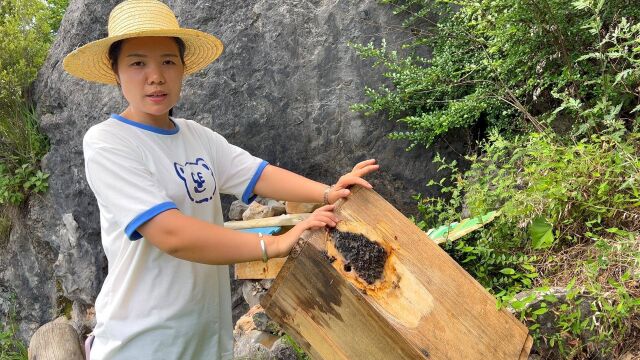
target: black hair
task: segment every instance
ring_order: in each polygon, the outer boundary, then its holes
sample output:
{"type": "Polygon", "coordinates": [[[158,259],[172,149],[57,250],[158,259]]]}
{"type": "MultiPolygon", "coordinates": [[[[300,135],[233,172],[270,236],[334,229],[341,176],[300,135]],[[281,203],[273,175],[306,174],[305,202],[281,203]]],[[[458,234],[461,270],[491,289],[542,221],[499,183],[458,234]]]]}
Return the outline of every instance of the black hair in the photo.
{"type": "MultiPolygon", "coordinates": [[[[108,51],[108,56],[112,69],[115,74],[118,72],[117,67],[117,61],[121,52],[123,43],[125,39],[119,40],[111,44],[108,51]]],[[[172,37],[175,41],[178,47],[179,53],[180,58],[183,65],[185,65],[184,57],[186,48],[186,46],[184,42],[181,38],[177,37],[172,37]]]]}

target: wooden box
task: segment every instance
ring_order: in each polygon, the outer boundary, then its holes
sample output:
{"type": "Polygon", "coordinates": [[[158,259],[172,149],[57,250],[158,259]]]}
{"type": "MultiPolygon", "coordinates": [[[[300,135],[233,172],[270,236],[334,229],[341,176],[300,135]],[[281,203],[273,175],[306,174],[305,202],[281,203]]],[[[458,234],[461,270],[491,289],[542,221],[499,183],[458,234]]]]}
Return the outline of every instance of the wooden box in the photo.
{"type": "Polygon", "coordinates": [[[532,342],[526,327],[507,311],[497,309],[495,299],[422,231],[374,191],[354,186],[351,196],[337,204],[336,212],[341,220],[336,231],[316,230],[306,232],[287,260],[261,304],[270,317],[281,324],[286,332],[314,359],[505,359],[514,360],[527,359],[532,342]]]}

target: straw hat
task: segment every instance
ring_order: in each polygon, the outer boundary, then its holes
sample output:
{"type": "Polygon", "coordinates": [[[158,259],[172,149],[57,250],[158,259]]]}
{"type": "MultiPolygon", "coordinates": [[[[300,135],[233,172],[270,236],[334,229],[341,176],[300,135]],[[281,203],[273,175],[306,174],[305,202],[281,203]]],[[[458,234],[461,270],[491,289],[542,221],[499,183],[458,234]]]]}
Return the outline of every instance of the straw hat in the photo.
{"type": "Polygon", "coordinates": [[[223,46],[220,40],[214,36],[197,30],[181,28],[172,10],[162,2],[155,0],[128,0],[119,4],[111,11],[108,21],[108,37],[87,44],[75,50],[66,56],[63,63],[64,69],[72,75],[90,81],[108,84],[117,84],[108,56],[108,50],[111,44],[119,40],[135,37],[152,36],[160,36],[179,37],[184,41],[186,49],[184,58],[185,62],[185,75],[195,72],[205,67],[219,56],[222,52],[223,46]]]}

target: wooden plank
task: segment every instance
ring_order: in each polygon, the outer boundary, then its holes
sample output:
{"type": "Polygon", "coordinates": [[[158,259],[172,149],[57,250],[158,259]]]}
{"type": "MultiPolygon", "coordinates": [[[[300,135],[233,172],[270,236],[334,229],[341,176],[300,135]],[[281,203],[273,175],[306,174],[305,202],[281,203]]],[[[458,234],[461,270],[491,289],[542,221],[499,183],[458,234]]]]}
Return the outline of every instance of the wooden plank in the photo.
{"type": "Polygon", "coordinates": [[[77,332],[68,322],[58,319],[42,326],[35,332],[30,341],[28,352],[28,360],[84,360],[84,352],[77,332]]]}
{"type": "Polygon", "coordinates": [[[282,226],[292,226],[307,218],[311,214],[306,214],[288,214],[272,217],[242,221],[229,221],[224,223],[224,227],[227,228],[237,230],[243,229],[263,227],[282,226]]]}
{"type": "Polygon", "coordinates": [[[533,338],[530,336],[528,336],[524,345],[520,356],[518,360],[528,360],[529,356],[533,343],[533,338]]]}
{"type": "Polygon", "coordinates": [[[367,301],[362,301],[360,291],[348,283],[331,265],[327,259],[324,240],[312,236],[310,239],[301,241],[299,248],[288,257],[297,259],[293,261],[287,261],[268,293],[263,297],[261,304],[269,316],[279,322],[287,333],[314,359],[368,359],[373,360],[402,359],[418,359],[422,357],[418,351],[394,329],[388,326],[386,319],[367,301]]]}
{"type": "MultiPolygon", "coordinates": [[[[390,358],[390,345],[376,346],[400,335],[405,341],[398,344],[406,356],[416,359],[520,359],[523,352],[527,353],[528,329],[506,310],[496,310],[496,300],[423,232],[375,192],[359,187],[354,187],[348,199],[337,204],[336,211],[341,221],[338,225],[339,234],[316,230],[304,234],[308,241],[299,256],[290,256],[262,303],[267,313],[275,320],[286,324],[285,329],[296,334],[295,338],[318,359],[346,358],[351,359],[390,358]],[[385,257],[379,268],[379,279],[370,276],[375,267],[356,269],[359,259],[353,258],[343,244],[361,244],[383,248],[385,257]],[[375,310],[379,318],[369,312],[375,310]],[[368,334],[361,339],[359,333],[368,334]],[[417,351],[411,355],[410,347],[417,351]]],[[[364,253],[371,260],[378,250],[364,253]]]]}
{"type": "Polygon", "coordinates": [[[286,258],[272,258],[274,259],[269,259],[267,263],[260,261],[256,261],[240,263],[234,265],[235,271],[235,279],[251,279],[255,280],[262,279],[274,279],[280,271],[286,260],[286,258]]]}

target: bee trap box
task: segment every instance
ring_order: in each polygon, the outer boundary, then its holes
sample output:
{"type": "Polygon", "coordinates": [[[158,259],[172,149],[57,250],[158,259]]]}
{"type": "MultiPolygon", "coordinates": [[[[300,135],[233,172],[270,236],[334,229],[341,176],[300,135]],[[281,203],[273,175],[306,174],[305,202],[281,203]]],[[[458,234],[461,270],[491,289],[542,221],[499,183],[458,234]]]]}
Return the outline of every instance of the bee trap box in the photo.
{"type": "Polygon", "coordinates": [[[260,302],[267,314],[282,325],[285,331],[314,359],[505,359],[514,360],[527,359],[532,343],[526,327],[507,311],[497,309],[495,299],[445,252],[422,231],[374,191],[355,186],[348,198],[337,203],[336,212],[341,220],[336,229],[307,231],[289,256],[270,289],[260,302]]]}

